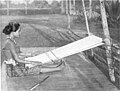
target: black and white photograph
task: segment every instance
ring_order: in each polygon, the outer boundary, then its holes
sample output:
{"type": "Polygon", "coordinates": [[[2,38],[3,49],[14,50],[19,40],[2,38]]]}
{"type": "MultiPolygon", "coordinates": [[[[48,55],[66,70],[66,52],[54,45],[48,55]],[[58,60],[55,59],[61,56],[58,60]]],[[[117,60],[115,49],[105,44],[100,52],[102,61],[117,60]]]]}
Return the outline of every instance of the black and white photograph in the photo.
{"type": "Polygon", "coordinates": [[[1,49],[0,56],[1,61],[0,70],[0,91],[120,91],[120,0],[0,0],[0,51],[1,49]]]}

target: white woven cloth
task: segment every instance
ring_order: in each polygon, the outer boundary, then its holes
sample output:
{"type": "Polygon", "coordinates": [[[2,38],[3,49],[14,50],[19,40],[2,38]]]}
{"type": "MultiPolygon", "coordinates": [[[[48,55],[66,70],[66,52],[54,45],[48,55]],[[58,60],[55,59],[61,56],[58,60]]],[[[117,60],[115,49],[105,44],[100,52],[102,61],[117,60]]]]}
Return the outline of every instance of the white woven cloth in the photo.
{"type": "Polygon", "coordinates": [[[79,53],[84,51],[98,46],[103,45],[102,40],[103,39],[94,35],[91,35],[89,36],[74,42],[58,48],[52,50],[45,53],[43,53],[39,55],[32,57],[27,58],[24,60],[32,61],[36,61],[44,63],[42,64],[50,62],[52,60],[56,60],[61,59],[65,57],[67,57],[71,55],[79,53]]]}

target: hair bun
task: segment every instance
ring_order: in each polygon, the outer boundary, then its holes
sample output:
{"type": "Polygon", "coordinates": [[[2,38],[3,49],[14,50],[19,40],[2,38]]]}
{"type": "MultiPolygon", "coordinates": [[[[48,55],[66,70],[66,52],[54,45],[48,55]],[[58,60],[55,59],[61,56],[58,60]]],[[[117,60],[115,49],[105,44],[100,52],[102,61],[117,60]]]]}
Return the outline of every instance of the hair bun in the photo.
{"type": "Polygon", "coordinates": [[[6,26],[5,27],[3,30],[3,33],[7,35],[9,35],[12,31],[12,26],[9,24],[6,26]]]}
{"type": "Polygon", "coordinates": [[[5,26],[4,30],[3,28],[3,33],[7,35],[8,35],[12,32],[16,32],[20,26],[20,24],[16,22],[9,22],[7,26],[5,26]]]}

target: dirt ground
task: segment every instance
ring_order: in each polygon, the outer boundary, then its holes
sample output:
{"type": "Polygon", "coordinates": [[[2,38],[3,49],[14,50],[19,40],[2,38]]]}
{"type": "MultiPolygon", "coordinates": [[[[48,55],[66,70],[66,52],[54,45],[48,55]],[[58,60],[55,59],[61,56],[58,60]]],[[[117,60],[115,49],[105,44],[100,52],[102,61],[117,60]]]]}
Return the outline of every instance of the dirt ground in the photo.
{"type": "MultiPolygon", "coordinates": [[[[49,75],[51,77],[33,91],[117,91],[116,87],[108,81],[108,80],[94,64],[87,59],[81,54],[79,55],[81,56],[75,55],[71,56],[67,58],[66,59],[66,67],[63,71],[59,72],[44,74],[42,74],[38,76],[34,76],[14,78],[9,78],[8,81],[8,91],[27,91],[36,83],[40,80],[42,80],[44,77],[49,75]]],[[[2,16],[0,19],[2,21],[0,24],[0,31],[2,31],[2,30],[6,24],[10,21],[15,21],[20,22],[21,26],[21,30],[22,28],[20,39],[16,39],[18,43],[19,46],[21,46],[21,50],[24,52],[38,51],[39,50],[43,52],[47,51],[48,49],[52,47],[53,48],[62,46],[73,41],[74,38],[79,39],[77,36],[68,34],[67,23],[67,17],[63,15],[48,15],[50,16],[44,15],[45,16],[39,15],[41,16],[2,16]]],[[[72,22],[71,26],[72,28],[71,30],[80,37],[84,37],[87,33],[86,29],[85,24],[75,25],[72,22]]],[[[91,32],[95,34],[100,31],[95,28],[94,25],[92,28],[90,25],[91,32]]],[[[1,34],[2,47],[4,47],[5,35],[1,34]]]]}

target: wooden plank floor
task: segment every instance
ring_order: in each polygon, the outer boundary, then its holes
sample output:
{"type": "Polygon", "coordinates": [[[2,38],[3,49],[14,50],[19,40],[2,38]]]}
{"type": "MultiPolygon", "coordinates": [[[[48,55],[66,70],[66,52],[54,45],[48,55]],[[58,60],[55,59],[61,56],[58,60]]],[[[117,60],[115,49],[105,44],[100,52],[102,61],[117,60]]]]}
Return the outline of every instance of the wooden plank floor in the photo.
{"type": "Polygon", "coordinates": [[[32,91],[118,91],[116,87],[111,83],[109,81],[105,75],[103,75],[103,74],[92,62],[87,59],[81,54],[77,55],[78,54],[65,58],[66,60],[65,62],[66,66],[63,71],[50,73],[43,74],[36,76],[17,77],[12,78],[8,78],[7,82],[8,84],[8,91],[29,91],[30,88],[41,80],[45,78],[45,77],[49,75],[50,76],[46,81],[41,84],[35,89],[32,91]]]}

